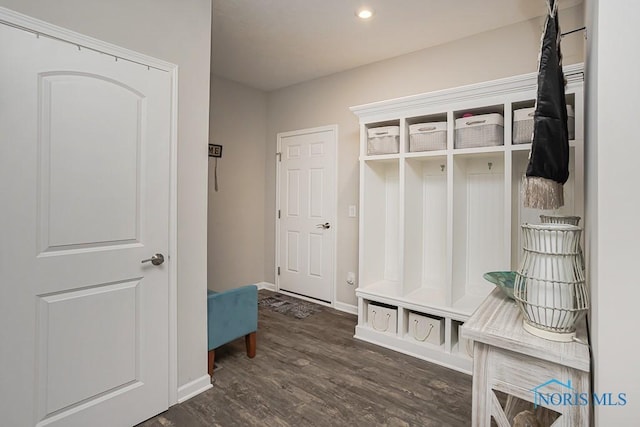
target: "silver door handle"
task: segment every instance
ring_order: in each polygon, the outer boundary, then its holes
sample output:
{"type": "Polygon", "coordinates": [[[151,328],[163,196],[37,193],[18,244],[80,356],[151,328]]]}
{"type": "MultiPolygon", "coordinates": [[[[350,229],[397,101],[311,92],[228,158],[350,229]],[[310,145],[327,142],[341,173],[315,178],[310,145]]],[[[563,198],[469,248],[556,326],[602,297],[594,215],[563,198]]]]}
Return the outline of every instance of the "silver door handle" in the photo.
{"type": "Polygon", "coordinates": [[[145,263],[150,262],[154,265],[160,265],[164,263],[164,257],[161,253],[157,253],[148,259],[142,260],[141,263],[145,263]]]}
{"type": "Polygon", "coordinates": [[[330,228],[330,224],[328,222],[326,223],[322,224],[318,224],[317,223],[316,228],[328,229],[330,228]]]}

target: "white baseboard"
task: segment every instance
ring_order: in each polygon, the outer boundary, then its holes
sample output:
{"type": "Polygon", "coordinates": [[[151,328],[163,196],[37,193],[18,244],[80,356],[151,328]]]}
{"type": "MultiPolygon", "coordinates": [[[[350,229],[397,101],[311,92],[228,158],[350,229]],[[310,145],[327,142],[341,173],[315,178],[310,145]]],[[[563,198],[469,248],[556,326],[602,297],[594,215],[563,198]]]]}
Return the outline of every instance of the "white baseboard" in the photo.
{"type": "Polygon", "coordinates": [[[182,403],[195,396],[211,388],[212,388],[211,379],[210,375],[205,375],[184,385],[179,387],[177,395],[178,399],[177,403],[182,403]]]}
{"type": "Polygon", "coordinates": [[[339,302],[335,302],[333,307],[334,309],[348,313],[357,315],[358,313],[357,306],[349,304],[339,302]]]}
{"type": "Polygon", "coordinates": [[[258,288],[259,290],[264,289],[276,292],[276,288],[275,284],[267,282],[259,282],[255,284],[258,288]]]}

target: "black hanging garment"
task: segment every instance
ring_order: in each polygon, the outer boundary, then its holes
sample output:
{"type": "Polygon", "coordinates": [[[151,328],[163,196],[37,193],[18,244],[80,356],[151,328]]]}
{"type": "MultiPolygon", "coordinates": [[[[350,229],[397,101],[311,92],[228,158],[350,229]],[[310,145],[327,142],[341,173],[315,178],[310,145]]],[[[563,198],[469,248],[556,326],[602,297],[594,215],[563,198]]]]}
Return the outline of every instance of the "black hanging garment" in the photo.
{"type": "Polygon", "coordinates": [[[542,40],[539,62],[537,95],[534,119],[534,127],[531,152],[523,187],[524,206],[537,209],[556,209],[564,205],[563,186],[569,176],[569,151],[566,100],[564,88],[565,82],[562,67],[562,57],[560,47],[561,36],[557,14],[557,0],[546,0],[549,11],[542,40]]]}

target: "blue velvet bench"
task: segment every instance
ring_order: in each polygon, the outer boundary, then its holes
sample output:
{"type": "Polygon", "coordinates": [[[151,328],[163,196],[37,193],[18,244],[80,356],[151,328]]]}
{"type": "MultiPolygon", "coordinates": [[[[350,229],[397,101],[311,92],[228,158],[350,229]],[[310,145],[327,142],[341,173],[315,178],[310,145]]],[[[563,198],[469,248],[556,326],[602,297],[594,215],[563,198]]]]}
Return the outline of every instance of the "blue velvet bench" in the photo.
{"type": "Polygon", "coordinates": [[[207,301],[208,345],[208,369],[209,375],[213,375],[215,356],[215,349],[238,338],[245,337],[246,351],[249,358],[255,357],[256,351],[256,340],[258,309],[257,299],[258,295],[257,285],[248,285],[234,289],[218,292],[208,290],[207,301]]]}

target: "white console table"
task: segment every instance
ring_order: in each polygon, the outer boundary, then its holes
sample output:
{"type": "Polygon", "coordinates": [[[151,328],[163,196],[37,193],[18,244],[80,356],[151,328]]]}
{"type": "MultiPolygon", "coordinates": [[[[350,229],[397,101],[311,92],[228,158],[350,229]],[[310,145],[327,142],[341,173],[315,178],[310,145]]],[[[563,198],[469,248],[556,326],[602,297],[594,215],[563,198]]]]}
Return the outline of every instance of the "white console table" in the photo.
{"type": "Polygon", "coordinates": [[[589,426],[590,402],[590,359],[584,320],[577,332],[577,338],[580,342],[561,343],[543,339],[526,332],[522,326],[522,316],[514,301],[505,296],[496,288],[462,327],[462,337],[474,340],[472,426],[490,426],[492,417],[499,427],[510,426],[518,406],[515,402],[527,401],[561,414],[552,426],[589,426]],[[494,391],[504,392],[508,396],[504,409],[494,391]]]}

